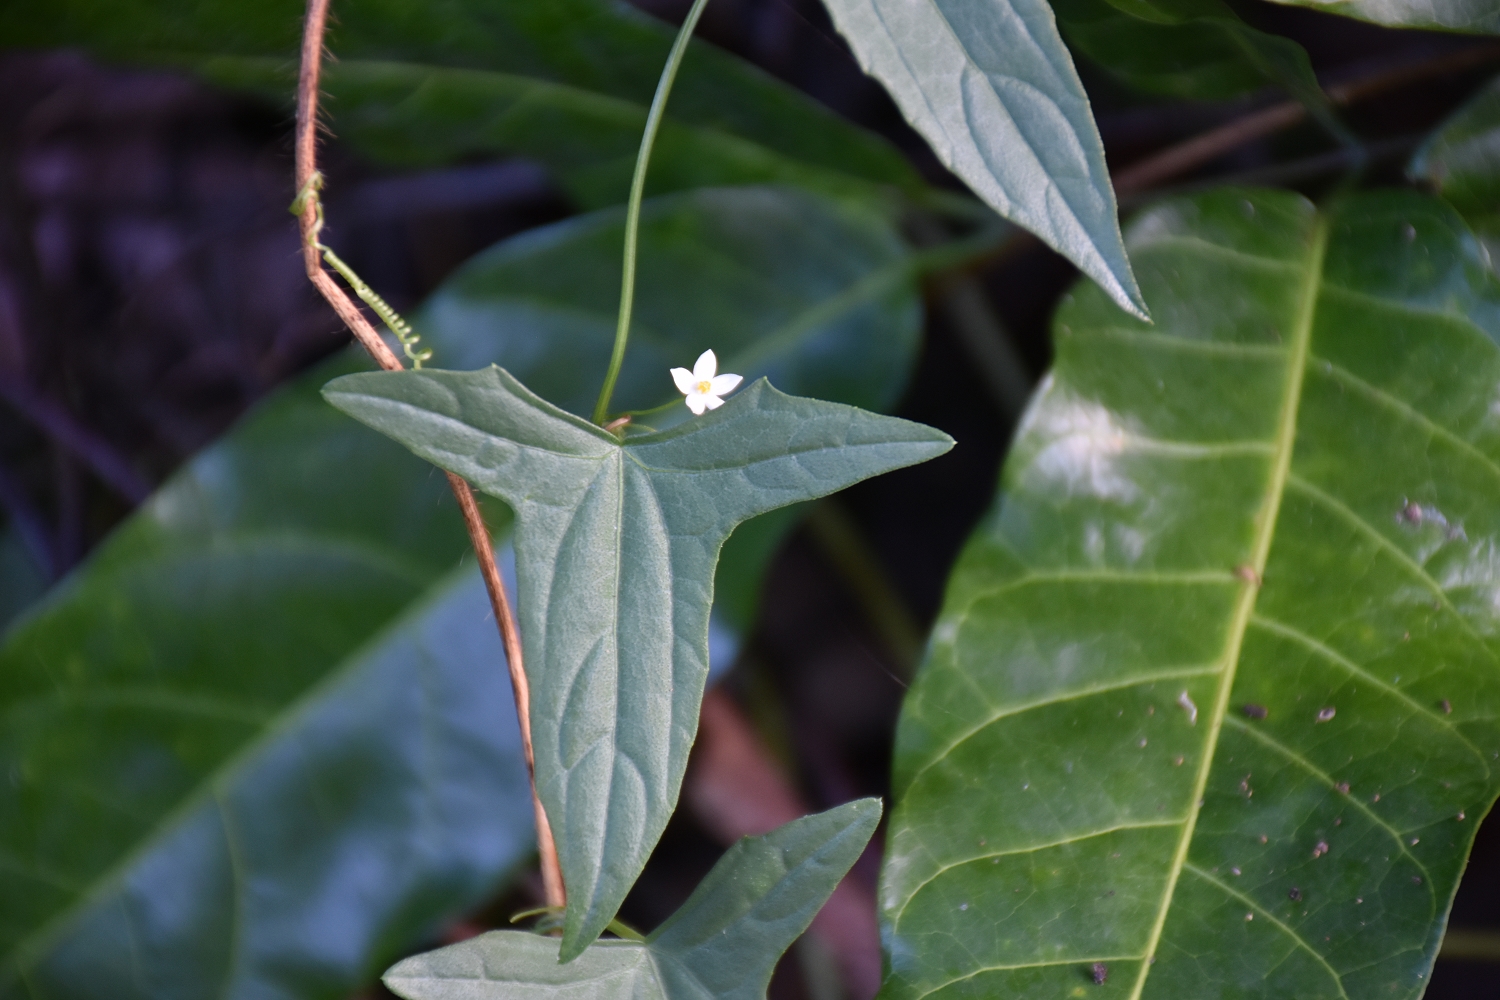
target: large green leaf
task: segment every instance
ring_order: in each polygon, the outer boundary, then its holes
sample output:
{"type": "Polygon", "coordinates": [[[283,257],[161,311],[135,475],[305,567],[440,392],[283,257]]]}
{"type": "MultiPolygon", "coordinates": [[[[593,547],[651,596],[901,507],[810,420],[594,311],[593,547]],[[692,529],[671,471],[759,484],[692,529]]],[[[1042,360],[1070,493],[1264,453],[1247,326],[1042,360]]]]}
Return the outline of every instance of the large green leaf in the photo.
{"type": "Polygon", "coordinates": [[[569,899],[562,948],[564,959],[576,956],[606,927],[641,870],[674,808],[694,733],[708,666],[707,647],[711,585],[720,547],[736,525],[766,511],[831,493],[873,475],[926,460],[948,450],[953,441],[932,428],[834,403],[783,395],[762,379],[729,398],[720,408],[671,430],[625,441],[535,396],[501,368],[466,373],[437,371],[355,374],[335,380],[324,391],[332,404],[509,504],[515,513],[519,619],[531,688],[537,790],[552,825],[569,899]]]}
{"type": "Polygon", "coordinates": [[[1493,413],[1500,376],[1500,293],[1458,217],[1433,198],[1401,193],[1355,196],[1324,215],[1291,193],[1226,191],[1160,205],[1133,224],[1130,244],[1156,327],[1125,321],[1094,288],[1080,287],[1056,316],[1056,366],[1029,411],[1004,470],[999,505],[970,541],[950,584],[927,661],[902,713],[895,766],[897,798],[880,898],[890,958],[887,997],[1082,996],[1098,962],[1109,995],[1143,998],[1401,998],[1421,995],[1476,827],[1500,789],[1500,571],[1500,426],[1493,413]]]}
{"type": "MultiPolygon", "coordinates": [[[[434,5],[375,0],[340,0],[328,44],[341,59],[327,67],[325,87],[334,128],[367,153],[401,165],[429,165],[467,154],[507,151],[539,158],[555,167],[572,194],[587,206],[624,201],[645,115],[674,34],[670,29],[622,4],[598,0],[452,0],[434,5]]],[[[921,182],[892,147],[740,60],[705,45],[694,45],[682,69],[652,169],[652,189],[758,181],[794,181],[827,188],[862,181],[910,188],[921,182]]],[[[11,5],[0,11],[0,37],[12,46],[85,45],[107,56],[198,68],[220,83],[247,87],[281,101],[291,101],[304,4],[299,0],[183,4],[177,0],[60,0],[56,3],[11,5]]]]}
{"type": "Polygon", "coordinates": [[[1226,99],[1250,93],[1270,83],[1282,85],[1297,98],[1315,107],[1326,104],[1306,51],[1293,40],[1252,29],[1221,0],[1052,0],[1052,5],[1071,45],[1130,85],[1144,91],[1192,99],[1226,99]]]}
{"type": "Polygon", "coordinates": [[[824,0],[837,27],[850,44],[862,67],[884,85],[913,127],[925,137],[940,160],[999,214],[1027,229],[1066,256],[1103,287],[1122,308],[1142,316],[1144,307],[1120,237],[1113,189],[1089,103],[1046,0],[824,0]]]}
{"type": "MultiPolygon", "coordinates": [[[[475,903],[530,850],[529,798],[499,646],[476,575],[453,571],[467,544],[442,482],[419,462],[324,406],[311,378],[286,391],[177,474],[79,571],[13,628],[0,651],[0,761],[10,778],[0,791],[0,997],[343,996],[439,918],[475,903]]],[[[351,370],[343,361],[314,377],[351,370]]]]}
{"type": "Polygon", "coordinates": [[[822,813],[797,819],[764,836],[739,840],[719,861],[685,904],[645,941],[597,941],[578,960],[560,966],[557,940],[521,932],[496,932],[404,961],[386,973],[385,984],[407,1000],[494,1000],[572,996],[635,998],[639,1000],[763,1000],[777,959],[805,929],[864,849],[881,816],[879,799],[861,799],[822,813]]]}
{"type": "Polygon", "coordinates": [[[1440,29],[1485,34],[1500,33],[1500,0],[1271,0],[1280,3],[1301,6],[1395,27],[1440,29]]]}
{"type": "MultiPolygon", "coordinates": [[[[471,906],[530,850],[531,814],[500,651],[477,573],[451,571],[466,546],[445,488],[430,468],[327,407],[314,391],[332,374],[364,366],[344,359],[277,396],[174,479],[0,650],[0,664],[20,663],[0,685],[0,768],[27,777],[0,799],[0,973],[0,996],[12,996],[18,971],[27,969],[36,996],[345,996],[433,925],[471,906]],[[219,810],[233,817],[248,882],[236,886],[219,810]],[[128,806],[130,821],[100,817],[101,802],[128,806]],[[164,726],[169,708],[184,718],[164,726]]],[[[647,205],[640,307],[646,317],[672,315],[654,348],[689,359],[702,349],[700,329],[727,317],[695,312],[712,286],[740,302],[736,337],[794,329],[758,367],[855,402],[894,398],[912,360],[918,319],[915,287],[874,277],[907,258],[882,217],[793,192],[709,192],[647,205]],[[761,267],[822,275],[775,294],[746,294],[761,267]],[[686,296],[651,269],[657,256],[672,256],[686,296]],[[862,373],[857,385],[839,377],[844,365],[862,373]]],[[[591,325],[502,302],[508,276],[528,274],[543,286],[530,254],[548,255],[549,291],[560,301],[571,272],[581,301],[600,277],[618,293],[618,249],[588,235],[613,223],[601,215],[518,238],[438,292],[419,327],[440,358],[475,364],[502,357],[550,395],[588,407],[600,373],[591,325]]],[[[713,657],[726,666],[782,527],[771,514],[738,531],[720,563],[713,657]]],[[[499,538],[509,534],[503,510],[490,513],[499,538]]]]}

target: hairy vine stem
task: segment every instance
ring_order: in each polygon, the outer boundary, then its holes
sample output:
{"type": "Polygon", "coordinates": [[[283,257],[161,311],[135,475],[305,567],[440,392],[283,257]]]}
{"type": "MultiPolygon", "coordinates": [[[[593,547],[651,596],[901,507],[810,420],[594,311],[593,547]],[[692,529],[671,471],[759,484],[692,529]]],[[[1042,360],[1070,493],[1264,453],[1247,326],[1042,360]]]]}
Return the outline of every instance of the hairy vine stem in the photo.
{"type": "Polygon", "coordinates": [[[621,295],[616,334],[608,369],[593,414],[593,423],[603,426],[608,421],[608,409],[625,354],[633,308],[640,209],[649,160],[669,96],[689,42],[708,0],[695,0],[680,29],[663,70],[648,115],[635,167],[627,205],[621,295]]]}
{"type": "MultiPolygon", "coordinates": [[[[330,0],[308,0],[299,74],[295,148],[297,200],[292,207],[299,217],[305,268],[309,279],[383,370],[404,370],[404,365],[346,293],[322,266],[326,249],[319,241],[322,213],[318,192],[322,179],[317,169],[317,122],[321,60],[330,0]]],[[[566,899],[556,848],[546,815],[536,792],[529,708],[529,686],[524,669],[519,630],[496,562],[490,536],[469,483],[451,472],[446,475],[459,506],[484,579],[507,658],[527,768],[530,775],[543,882],[548,907],[565,907],[566,899]]],[[[415,362],[419,360],[410,328],[328,250],[331,262],[391,328],[415,362]]]]}

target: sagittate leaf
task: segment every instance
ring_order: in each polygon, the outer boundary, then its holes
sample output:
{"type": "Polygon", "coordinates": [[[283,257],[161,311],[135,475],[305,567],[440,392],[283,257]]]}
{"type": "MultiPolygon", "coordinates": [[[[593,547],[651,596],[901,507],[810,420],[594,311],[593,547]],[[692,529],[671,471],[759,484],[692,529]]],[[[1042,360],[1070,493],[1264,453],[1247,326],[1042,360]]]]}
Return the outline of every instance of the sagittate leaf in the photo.
{"type": "MultiPolygon", "coordinates": [[[[648,409],[681,398],[665,372],[713,346],[723,369],[753,379],[764,376],[791,393],[883,411],[896,404],[916,360],[922,321],[917,265],[886,214],[865,203],[835,201],[792,188],[709,189],[646,200],[641,213],[634,332],[614,399],[622,409],[648,409]]],[[[439,362],[452,369],[498,364],[565,410],[583,417],[591,413],[616,330],[624,211],[606,210],[527,232],[474,257],[443,284],[413,319],[418,329],[436,338],[439,362]]],[[[764,570],[780,541],[796,524],[801,508],[791,506],[763,516],[733,533],[716,574],[714,617],[724,637],[738,636],[752,625],[764,570]]],[[[691,416],[684,405],[641,417],[636,425],[663,429],[691,416]]]]}
{"type": "Polygon", "coordinates": [[[884,85],[913,127],[927,140],[940,160],[999,214],[1027,229],[1074,262],[1125,310],[1144,317],[1144,306],[1121,239],[1104,152],[1083,87],[1045,0],[825,0],[835,24],[850,44],[863,69],[884,85]]]}
{"type": "Polygon", "coordinates": [[[441,919],[477,903],[531,851],[529,796],[503,658],[478,576],[457,566],[467,542],[450,497],[430,468],[326,407],[315,391],[323,377],[358,366],[342,360],[279,395],[177,474],[76,573],[10,630],[0,654],[0,866],[0,996],[29,998],[344,997],[441,919]]]}
{"type": "Polygon", "coordinates": [[[1214,100],[1245,95],[1270,83],[1282,86],[1300,100],[1319,108],[1327,105],[1306,52],[1296,41],[1252,28],[1221,0],[1053,0],[1052,6],[1070,44],[1128,84],[1143,91],[1191,99],[1214,100]]]}
{"type": "Polygon", "coordinates": [[[902,712],[895,765],[896,796],[880,902],[890,954],[886,997],[1056,997],[1103,977],[1111,995],[1135,997],[1412,998],[1422,994],[1476,827],[1500,790],[1500,573],[1500,426],[1491,412],[1500,375],[1500,291],[1480,262],[1472,236],[1441,201],[1406,193],[1354,196],[1323,215],[1291,193],[1225,191],[1159,206],[1134,223],[1130,245],[1157,326],[1124,322],[1096,290],[1081,287],[1055,319],[1057,363],[1026,418],[1004,470],[999,505],[971,540],[952,579],[927,661],[902,712]]]}
{"type": "Polygon", "coordinates": [[[1500,33],[1500,0],[1271,0],[1279,3],[1301,6],[1394,27],[1436,29],[1485,34],[1500,33]]]}
{"type": "Polygon", "coordinates": [[[732,1000],[763,1000],[777,959],[805,929],[864,849],[881,816],[879,799],[861,799],[825,812],[795,820],[764,836],[742,839],[724,855],[684,905],[646,941],[597,941],[575,961],[560,966],[558,940],[522,932],[492,932],[462,943],[403,961],[388,972],[383,981],[395,993],[410,1000],[493,1000],[581,995],[649,1000],[702,1000],[705,996],[732,1000]]]}
{"type": "Polygon", "coordinates": [[[500,368],[467,373],[435,371],[359,374],[334,380],[324,391],[330,403],[509,504],[516,515],[518,613],[532,695],[537,787],[556,838],[569,901],[562,946],[563,959],[573,959],[605,928],[638,875],[674,807],[696,726],[708,664],[707,633],[713,574],[720,547],[737,524],[763,512],[830,493],[879,473],[924,461],[948,450],[953,441],[932,428],[838,404],[783,395],[762,379],[731,397],[721,408],[672,430],[621,441],[611,434],[540,399],[500,368]]]}
{"type": "MultiPolygon", "coordinates": [[[[583,207],[600,207],[624,201],[648,107],[675,31],[623,4],[599,0],[461,0],[440,4],[402,5],[370,0],[340,2],[327,42],[340,59],[325,66],[326,108],[336,131],[368,155],[402,166],[432,166],[475,154],[513,153],[542,159],[583,207]]],[[[684,64],[652,164],[652,192],[712,184],[801,182],[825,190],[872,186],[921,187],[916,174],[893,147],[748,64],[708,45],[695,44],[684,64]]],[[[301,0],[264,0],[258,3],[183,4],[174,0],[64,0],[58,3],[14,6],[0,12],[0,37],[15,46],[82,45],[108,57],[194,69],[223,85],[248,89],[291,107],[304,6],[301,0]]]]}

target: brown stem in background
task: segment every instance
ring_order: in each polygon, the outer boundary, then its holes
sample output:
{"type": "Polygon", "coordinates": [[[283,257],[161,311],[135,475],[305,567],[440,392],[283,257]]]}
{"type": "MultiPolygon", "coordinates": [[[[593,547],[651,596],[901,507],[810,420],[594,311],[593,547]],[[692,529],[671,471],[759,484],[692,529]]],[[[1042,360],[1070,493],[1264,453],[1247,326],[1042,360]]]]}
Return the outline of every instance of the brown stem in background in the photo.
{"type": "MultiPolygon", "coordinates": [[[[1114,175],[1114,188],[1121,195],[1149,188],[1208,163],[1240,146],[1296,124],[1307,118],[1307,109],[1296,101],[1286,101],[1261,109],[1170,147],[1125,168],[1114,175]]],[[[1465,70],[1500,57],[1500,48],[1489,44],[1385,70],[1360,79],[1327,88],[1328,99],[1334,106],[1345,106],[1416,80],[1465,70]]]]}
{"type": "MultiPolygon", "coordinates": [[[[340,285],[324,269],[318,245],[319,207],[314,186],[317,173],[317,111],[323,42],[330,0],[308,0],[298,87],[295,152],[297,189],[301,200],[300,226],[307,277],[383,370],[403,370],[402,363],[340,285]]],[[[530,776],[543,881],[548,906],[563,907],[566,900],[555,844],[546,815],[536,791],[529,709],[529,685],[524,669],[519,632],[496,561],[490,536],[469,483],[451,472],[446,474],[458,503],[484,580],[507,658],[527,768],[530,776]]]]}

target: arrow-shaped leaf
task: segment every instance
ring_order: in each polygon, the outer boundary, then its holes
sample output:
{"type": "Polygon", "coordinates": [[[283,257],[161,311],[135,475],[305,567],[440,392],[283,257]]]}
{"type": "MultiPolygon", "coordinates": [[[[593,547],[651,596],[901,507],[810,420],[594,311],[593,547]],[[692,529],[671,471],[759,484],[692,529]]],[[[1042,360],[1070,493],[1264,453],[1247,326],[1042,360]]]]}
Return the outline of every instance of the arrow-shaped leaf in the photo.
{"type": "Polygon", "coordinates": [[[715,563],[721,546],[736,524],[774,508],[832,493],[865,478],[932,458],[951,447],[951,439],[932,428],[838,404],[784,395],[762,380],[732,397],[719,409],[671,430],[621,442],[613,435],[540,399],[500,368],[465,373],[436,371],[361,374],[336,379],[324,391],[330,403],[511,505],[516,515],[518,611],[530,681],[538,790],[554,830],[569,900],[561,954],[574,958],[604,929],[643,867],[676,801],[696,725],[707,666],[707,630],[715,563]]]}
{"type": "Polygon", "coordinates": [[[645,942],[597,941],[575,962],[560,966],[558,940],[522,932],[497,931],[399,963],[383,977],[388,988],[409,1000],[539,1000],[560,995],[633,998],[640,1000],[763,1000],[776,961],[804,930],[865,847],[881,815],[879,799],[861,799],[787,824],[762,837],[744,838],[726,853],[683,906],[645,942]]]}
{"type": "Polygon", "coordinates": [[[1027,229],[1067,257],[1104,288],[1122,308],[1144,317],[1144,306],[1120,236],[1114,194],[1089,102],[1046,0],[824,0],[837,27],[849,43],[864,70],[884,85],[913,127],[929,142],[939,159],[999,214],[1027,229]]]}
{"type": "Polygon", "coordinates": [[[1098,973],[1112,995],[1136,998],[1412,998],[1422,993],[1476,826],[1500,790],[1500,428],[1493,411],[1500,374],[1500,296],[1462,222],[1439,200],[1401,193],[1356,197],[1325,216],[1294,194],[1225,191],[1161,206],[1135,223],[1131,247],[1157,327],[1125,322],[1096,290],[1083,286],[1056,317],[1057,363],[1007,459],[999,508],[973,538],[953,578],[927,663],[905,706],[898,738],[893,819],[881,901],[890,955],[887,997],[1069,996],[1098,973]]]}

